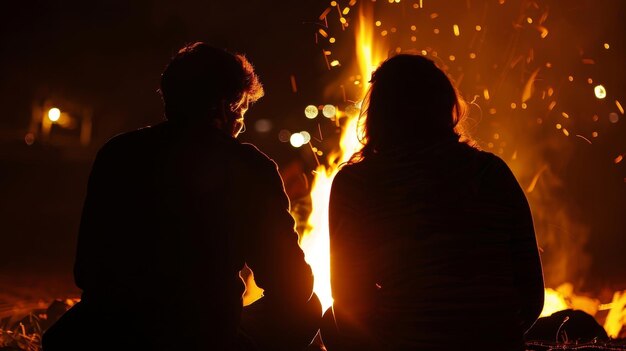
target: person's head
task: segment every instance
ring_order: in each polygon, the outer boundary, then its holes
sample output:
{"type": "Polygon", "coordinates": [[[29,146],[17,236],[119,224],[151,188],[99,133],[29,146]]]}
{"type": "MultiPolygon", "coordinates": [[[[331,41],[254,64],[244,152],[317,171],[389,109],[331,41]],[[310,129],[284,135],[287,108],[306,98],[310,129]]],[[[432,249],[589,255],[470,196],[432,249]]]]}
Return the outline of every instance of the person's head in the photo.
{"type": "Polygon", "coordinates": [[[230,53],[222,49],[213,47],[201,42],[197,42],[181,48],[168,64],[161,77],[160,91],[165,107],[165,116],[171,122],[190,123],[197,121],[206,121],[236,137],[243,126],[243,117],[250,103],[254,102],[263,96],[264,92],[258,77],[254,71],[252,64],[242,55],[230,53]]]}
{"type": "Polygon", "coordinates": [[[361,137],[364,146],[360,156],[366,157],[372,154],[402,146],[419,148],[452,138],[458,138],[455,128],[465,110],[463,103],[446,74],[436,66],[434,62],[420,55],[412,54],[399,54],[385,60],[374,72],[370,81],[371,85],[363,105],[361,137]]]}

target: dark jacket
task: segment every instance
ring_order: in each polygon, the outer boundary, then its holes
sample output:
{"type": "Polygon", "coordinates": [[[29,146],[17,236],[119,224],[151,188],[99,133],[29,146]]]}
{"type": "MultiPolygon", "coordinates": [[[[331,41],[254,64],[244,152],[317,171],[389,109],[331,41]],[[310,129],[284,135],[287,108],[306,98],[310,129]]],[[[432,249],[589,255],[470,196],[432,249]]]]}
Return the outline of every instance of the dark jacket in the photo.
{"type": "Polygon", "coordinates": [[[217,130],[206,127],[181,126],[166,122],[114,137],[99,151],[90,176],[80,229],[75,267],[75,282],[82,291],[82,311],[77,323],[90,324],[88,334],[105,342],[111,342],[115,349],[137,343],[142,350],[162,349],[217,350],[228,349],[237,331],[242,310],[242,295],[245,287],[238,273],[246,264],[254,271],[256,283],[264,290],[263,302],[277,320],[258,320],[270,328],[285,315],[299,316],[312,294],[313,279],[311,270],[299,246],[294,220],[290,214],[290,205],[275,163],[252,145],[241,143],[217,130]]]}
{"type": "Polygon", "coordinates": [[[543,303],[543,278],[531,213],[523,192],[509,168],[499,157],[455,141],[449,141],[417,151],[402,148],[386,154],[376,154],[361,162],[343,167],[333,181],[330,202],[330,234],[332,286],[336,327],[330,323],[323,337],[331,350],[454,350],[467,349],[494,350],[523,350],[523,334],[539,316],[543,303]]]}

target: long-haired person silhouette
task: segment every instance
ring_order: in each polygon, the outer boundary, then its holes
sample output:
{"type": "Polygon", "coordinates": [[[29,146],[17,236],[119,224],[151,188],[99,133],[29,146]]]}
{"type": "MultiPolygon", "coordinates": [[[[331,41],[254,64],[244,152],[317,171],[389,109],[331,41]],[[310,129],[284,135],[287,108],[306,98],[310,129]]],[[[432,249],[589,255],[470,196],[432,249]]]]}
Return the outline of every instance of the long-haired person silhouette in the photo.
{"type": "Polygon", "coordinates": [[[523,191],[507,165],[498,157],[461,141],[457,126],[464,114],[464,105],[450,79],[433,61],[419,55],[399,54],[384,61],[373,74],[360,125],[363,148],[337,174],[333,182],[330,200],[331,281],[334,305],[325,315],[322,337],[329,351],[362,350],[524,350],[523,334],[535,321],[543,307],[543,274],[530,210],[523,191]]]}
{"type": "Polygon", "coordinates": [[[263,96],[262,86],[249,61],[245,57],[199,42],[184,47],[172,58],[162,75],[160,91],[164,102],[166,122],[113,137],[99,151],[91,172],[80,226],[74,273],[77,286],[83,291],[82,299],[43,335],[44,351],[105,350],[297,350],[306,348],[317,332],[322,307],[313,293],[313,275],[301,249],[283,184],[275,163],[252,145],[240,143],[236,138],[243,126],[245,113],[251,103],[263,96]],[[241,298],[245,287],[239,275],[245,264],[253,270],[257,284],[264,289],[264,297],[244,309],[241,298]]]}

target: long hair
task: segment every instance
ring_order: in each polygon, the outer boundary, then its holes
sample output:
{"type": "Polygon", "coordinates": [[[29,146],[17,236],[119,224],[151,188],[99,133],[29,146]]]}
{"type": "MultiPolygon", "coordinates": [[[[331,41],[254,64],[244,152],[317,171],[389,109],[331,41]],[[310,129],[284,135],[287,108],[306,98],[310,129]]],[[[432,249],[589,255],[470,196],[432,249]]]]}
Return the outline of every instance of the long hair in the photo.
{"type": "Polygon", "coordinates": [[[420,55],[403,53],[394,56],[384,61],[374,72],[370,81],[371,85],[365,97],[359,122],[359,137],[364,146],[353,158],[350,162],[357,162],[378,153],[403,147],[418,149],[449,139],[460,139],[460,134],[455,128],[466,112],[466,106],[448,76],[431,60],[420,55]]]}

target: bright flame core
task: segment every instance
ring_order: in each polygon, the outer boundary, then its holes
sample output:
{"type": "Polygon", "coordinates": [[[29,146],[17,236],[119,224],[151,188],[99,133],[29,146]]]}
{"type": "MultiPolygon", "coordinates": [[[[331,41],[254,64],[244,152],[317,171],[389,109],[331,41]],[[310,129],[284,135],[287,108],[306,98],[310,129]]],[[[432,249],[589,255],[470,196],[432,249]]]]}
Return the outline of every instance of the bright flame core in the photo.
{"type": "MultiPolygon", "coordinates": [[[[330,266],[328,212],[328,207],[332,182],[341,164],[347,162],[353,154],[359,150],[361,146],[357,133],[359,113],[353,114],[343,114],[342,118],[346,119],[343,123],[342,133],[340,139],[340,149],[330,153],[327,160],[328,166],[321,164],[315,169],[315,177],[312,183],[311,190],[312,210],[307,221],[307,229],[303,234],[301,246],[305,253],[307,262],[311,265],[315,278],[314,290],[321,302],[324,311],[331,307],[333,302],[330,283],[330,266]]],[[[360,8],[358,28],[356,32],[356,53],[360,74],[368,81],[375,68],[382,62],[383,58],[380,54],[381,50],[374,50],[373,31],[373,22],[370,8],[364,10],[364,3],[360,8]]],[[[367,86],[363,84],[362,98],[366,95],[367,86]]],[[[360,107],[360,102],[354,105],[360,107]]]]}

